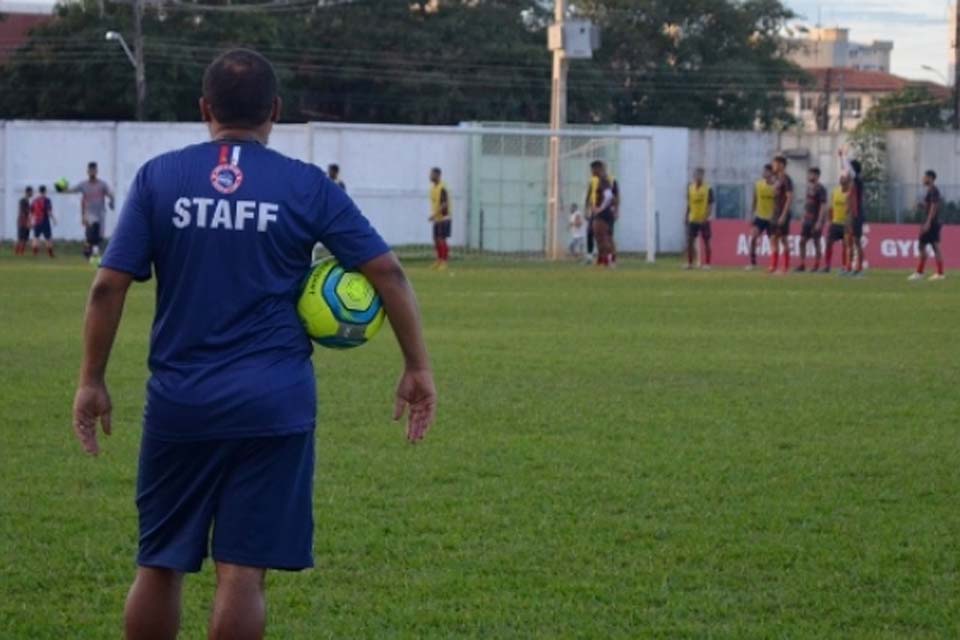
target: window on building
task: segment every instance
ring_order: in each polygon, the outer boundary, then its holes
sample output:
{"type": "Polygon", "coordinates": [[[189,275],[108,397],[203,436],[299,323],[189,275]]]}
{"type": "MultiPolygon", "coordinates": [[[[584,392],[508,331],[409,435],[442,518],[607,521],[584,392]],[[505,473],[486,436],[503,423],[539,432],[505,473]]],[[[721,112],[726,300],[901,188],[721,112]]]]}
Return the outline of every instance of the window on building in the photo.
{"type": "Polygon", "coordinates": [[[852,98],[844,98],[844,111],[851,113],[860,113],[862,110],[862,99],[859,97],[852,98]]]}
{"type": "Polygon", "coordinates": [[[815,96],[801,96],[801,111],[812,111],[816,109],[816,105],[817,101],[815,96]]]}

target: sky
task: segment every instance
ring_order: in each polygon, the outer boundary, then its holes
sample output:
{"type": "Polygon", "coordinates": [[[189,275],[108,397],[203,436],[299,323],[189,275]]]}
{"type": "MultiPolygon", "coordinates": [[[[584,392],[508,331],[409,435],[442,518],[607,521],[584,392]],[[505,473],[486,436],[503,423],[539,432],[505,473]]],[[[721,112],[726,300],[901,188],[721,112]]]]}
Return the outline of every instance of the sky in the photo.
{"type": "Polygon", "coordinates": [[[946,75],[948,48],[952,39],[949,29],[947,0],[785,0],[785,4],[801,17],[796,22],[811,26],[816,26],[819,14],[824,27],[840,26],[849,28],[851,41],[868,43],[874,40],[894,40],[892,56],[892,72],[906,77],[943,82],[936,74],[922,69],[926,64],[946,75]]]}
{"type": "MultiPolygon", "coordinates": [[[[910,78],[943,81],[936,74],[923,69],[923,65],[929,65],[945,75],[948,67],[947,50],[952,39],[949,33],[948,0],[782,0],[799,15],[796,23],[815,26],[819,16],[823,26],[840,26],[850,28],[852,41],[869,43],[874,40],[893,40],[892,72],[910,78]]],[[[0,0],[0,4],[8,3],[52,5],[51,0],[0,0]]]]}

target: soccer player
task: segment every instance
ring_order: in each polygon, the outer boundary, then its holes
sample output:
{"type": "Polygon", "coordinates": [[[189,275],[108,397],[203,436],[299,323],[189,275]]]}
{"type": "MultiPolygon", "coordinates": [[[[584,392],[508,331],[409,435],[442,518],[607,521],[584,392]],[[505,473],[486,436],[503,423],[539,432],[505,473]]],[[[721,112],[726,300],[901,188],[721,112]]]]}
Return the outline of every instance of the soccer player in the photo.
{"type": "Polygon", "coordinates": [[[848,217],[849,236],[848,245],[849,251],[848,264],[845,273],[855,276],[862,276],[864,257],[864,251],[862,239],[865,221],[865,211],[863,206],[864,196],[864,182],[862,178],[862,165],[857,159],[850,160],[842,147],[839,152],[844,169],[851,179],[848,208],[848,217]]]}
{"type": "Polygon", "coordinates": [[[615,268],[614,249],[612,234],[612,229],[615,221],[614,212],[616,197],[611,183],[606,175],[603,163],[595,160],[591,165],[591,170],[597,180],[596,187],[593,191],[593,201],[591,202],[592,222],[593,233],[597,247],[597,265],[615,268]]]}
{"type": "Polygon", "coordinates": [[[783,260],[783,265],[781,273],[788,273],[790,261],[789,232],[791,209],[794,198],[794,188],[793,181],[787,173],[787,160],[783,155],[778,155],[773,162],[775,181],[775,197],[772,252],[772,259],[769,273],[778,273],[779,256],[782,250],[783,260]]]}
{"type": "Polygon", "coordinates": [[[816,272],[820,270],[821,256],[821,242],[823,226],[826,222],[828,205],[827,206],[828,195],[826,189],[820,182],[821,170],[816,167],[808,169],[807,184],[801,235],[800,252],[800,264],[794,271],[799,272],[806,272],[806,264],[807,246],[809,242],[813,242],[815,253],[815,261],[811,271],[816,272]]]}
{"type": "Polygon", "coordinates": [[[339,187],[345,192],[347,191],[345,183],[339,177],[340,173],[340,169],[338,164],[332,163],[328,165],[327,174],[330,180],[339,187]]]}
{"type": "Polygon", "coordinates": [[[620,195],[619,186],[615,176],[609,173],[606,164],[601,161],[601,177],[606,180],[610,187],[613,195],[612,212],[612,220],[609,224],[610,228],[609,233],[609,255],[608,260],[610,266],[615,267],[617,258],[615,236],[616,223],[619,219],[620,213],[620,195]]]}
{"type": "Polygon", "coordinates": [[[101,247],[104,218],[107,204],[112,211],[114,207],[114,195],[109,185],[104,181],[98,178],[98,162],[90,161],[87,167],[88,179],[68,189],[67,193],[82,193],[81,206],[81,222],[85,230],[85,240],[83,254],[86,259],[92,260],[99,256],[101,247]]]}
{"type": "Polygon", "coordinates": [[[198,571],[210,546],[217,579],[208,638],[263,638],[265,623],[265,580],[268,569],[299,570],[312,566],[312,493],[317,384],[311,361],[311,343],[299,321],[295,306],[299,287],[310,266],[311,248],[321,240],[345,268],[358,268],[378,290],[403,354],[405,367],[397,387],[394,418],[408,410],[407,439],[419,443],[434,418],[436,394],[414,294],[396,257],[346,194],[315,167],[284,156],[265,146],[281,107],[275,74],[268,60],[249,50],[233,50],[217,58],[205,71],[200,109],[212,139],[150,159],[137,173],[89,295],[84,332],[84,353],[73,410],[74,430],[87,453],[99,453],[98,426],[111,433],[111,402],[104,376],[130,283],[156,276],[156,311],[151,337],[148,386],[137,485],[140,532],[137,574],[125,603],[126,638],[174,639],[178,634],[183,574],[198,571]]]}
{"type": "Polygon", "coordinates": [[[595,262],[595,239],[593,231],[593,209],[596,198],[596,194],[599,183],[599,178],[594,174],[592,162],[590,168],[590,177],[588,181],[588,186],[584,204],[584,212],[587,230],[586,233],[586,250],[585,261],[589,264],[595,262]]]}
{"type": "Polygon", "coordinates": [[[909,280],[921,280],[924,276],[928,246],[932,248],[936,262],[936,273],[931,276],[929,280],[936,281],[945,279],[943,256],[940,248],[941,230],[940,214],[941,206],[941,193],[936,185],[937,175],[934,170],[928,170],[925,174],[923,183],[927,190],[923,203],[926,219],[922,227],[919,239],[919,250],[920,256],[917,271],[910,276],[909,280]]]}
{"type": "Polygon", "coordinates": [[[434,167],[429,174],[431,183],[430,194],[431,214],[429,219],[432,224],[433,237],[437,259],[432,268],[440,270],[447,269],[449,257],[449,249],[448,240],[451,235],[451,218],[449,193],[445,184],[442,179],[441,169],[434,167]]]}
{"type": "Polygon", "coordinates": [[[712,218],[715,199],[712,187],[704,181],[705,173],[704,168],[695,168],[693,180],[688,186],[687,206],[685,216],[685,224],[687,228],[687,262],[685,269],[692,269],[693,265],[696,239],[702,237],[704,250],[700,268],[710,269],[712,255],[711,248],[711,227],[710,222],[712,218]]]}
{"type": "Polygon", "coordinates": [[[15,246],[15,255],[24,255],[26,247],[30,239],[31,223],[31,201],[33,197],[33,190],[31,186],[27,186],[24,191],[24,195],[19,201],[18,206],[17,229],[18,231],[17,242],[15,246]]]}
{"type": "Polygon", "coordinates": [[[849,251],[849,243],[852,235],[849,225],[849,208],[851,181],[850,176],[844,172],[841,176],[839,185],[833,189],[830,201],[829,214],[830,226],[827,234],[825,256],[825,265],[822,273],[830,273],[832,264],[833,246],[839,240],[842,244],[843,255],[842,260],[844,272],[848,271],[849,251]]]}
{"type": "Polygon", "coordinates": [[[31,203],[31,222],[33,230],[32,252],[35,257],[39,252],[39,239],[43,238],[46,251],[50,258],[55,258],[52,237],[51,220],[55,225],[57,221],[53,213],[51,200],[46,196],[46,185],[39,185],[38,194],[31,203]]]}
{"type": "Polygon", "coordinates": [[[757,265],[757,245],[761,235],[771,235],[771,223],[774,211],[774,205],[775,193],[773,171],[772,165],[768,164],[763,167],[762,178],[755,183],[752,208],[753,218],[750,242],[750,263],[746,270],[754,270],[757,265]]]}

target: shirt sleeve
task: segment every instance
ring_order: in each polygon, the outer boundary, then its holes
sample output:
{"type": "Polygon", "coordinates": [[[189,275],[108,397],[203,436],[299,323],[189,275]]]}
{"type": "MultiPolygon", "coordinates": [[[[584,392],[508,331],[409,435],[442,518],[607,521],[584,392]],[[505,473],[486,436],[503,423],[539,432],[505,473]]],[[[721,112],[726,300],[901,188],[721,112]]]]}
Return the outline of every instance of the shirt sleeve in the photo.
{"type": "Polygon", "coordinates": [[[339,188],[329,188],[334,184],[324,177],[320,181],[320,187],[316,205],[319,209],[319,222],[316,239],[328,249],[345,269],[353,269],[390,251],[390,248],[347,194],[339,188]]]}
{"type": "Polygon", "coordinates": [[[116,227],[101,263],[102,267],[130,274],[138,281],[150,280],[151,275],[151,260],[153,253],[151,226],[150,194],[146,176],[146,166],[139,171],[130,188],[116,227]]]}

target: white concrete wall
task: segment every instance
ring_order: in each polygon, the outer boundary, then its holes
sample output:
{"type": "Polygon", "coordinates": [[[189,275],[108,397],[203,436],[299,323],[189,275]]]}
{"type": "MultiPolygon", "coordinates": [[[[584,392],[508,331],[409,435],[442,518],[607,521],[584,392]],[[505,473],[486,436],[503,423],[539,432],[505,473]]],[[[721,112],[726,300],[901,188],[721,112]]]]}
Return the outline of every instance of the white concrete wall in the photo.
{"type": "Polygon", "coordinates": [[[440,167],[452,199],[452,214],[454,218],[452,244],[463,245],[466,237],[464,214],[468,207],[468,177],[469,137],[456,127],[422,127],[326,124],[314,123],[311,127],[313,160],[325,169],[328,163],[338,163],[348,192],[382,235],[393,245],[432,243],[431,228],[427,221],[429,214],[429,172],[432,167],[440,167]]]}
{"type": "MultiPolygon", "coordinates": [[[[454,244],[465,244],[467,226],[465,216],[470,207],[470,136],[492,130],[467,127],[419,127],[314,123],[277,126],[270,145],[284,153],[324,167],[331,162],[338,163],[349,192],[389,242],[397,245],[430,243],[427,177],[430,167],[441,166],[453,197],[454,244]]],[[[120,204],[136,171],[151,156],[206,139],[206,128],[201,124],[0,121],[0,240],[16,236],[16,203],[26,185],[47,184],[60,224],[53,230],[58,239],[82,239],[79,196],[54,194],[52,183],[62,176],[74,183],[84,178],[87,161],[99,161],[101,176],[115,188],[120,204]]],[[[762,166],[779,150],[791,157],[791,176],[802,185],[807,166],[821,166],[824,183],[835,184],[841,170],[835,150],[847,141],[843,134],[733,132],[623,126],[620,131],[628,136],[650,136],[653,141],[654,210],[659,216],[659,250],[675,252],[683,246],[686,183],[694,166],[705,166],[708,180],[715,185],[753,185],[762,166]]],[[[887,138],[890,181],[907,185],[919,184],[927,167],[939,171],[941,187],[949,199],[960,199],[960,136],[950,132],[890,132],[887,138]]],[[[646,251],[648,140],[626,137],[619,142],[618,179],[621,185],[623,206],[616,236],[621,251],[646,251]]],[[[901,188],[896,200],[907,207],[916,196],[909,186],[901,188]]],[[[106,232],[112,231],[117,215],[108,213],[106,232]]]]}

